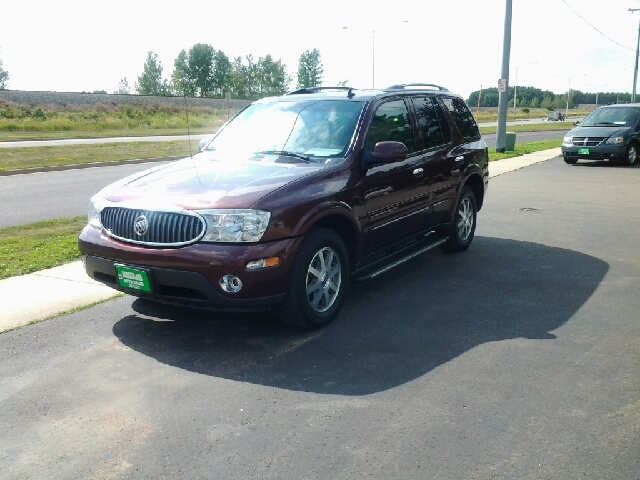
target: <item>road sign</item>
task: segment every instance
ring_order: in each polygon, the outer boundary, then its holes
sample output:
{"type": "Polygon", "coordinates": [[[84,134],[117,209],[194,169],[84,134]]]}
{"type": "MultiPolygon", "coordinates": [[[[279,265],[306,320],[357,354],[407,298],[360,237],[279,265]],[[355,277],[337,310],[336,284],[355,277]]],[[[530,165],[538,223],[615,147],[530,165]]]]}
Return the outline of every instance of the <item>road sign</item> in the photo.
{"type": "Polygon", "coordinates": [[[505,93],[507,90],[507,79],[499,79],[498,84],[498,92],[501,93],[505,93]]]}

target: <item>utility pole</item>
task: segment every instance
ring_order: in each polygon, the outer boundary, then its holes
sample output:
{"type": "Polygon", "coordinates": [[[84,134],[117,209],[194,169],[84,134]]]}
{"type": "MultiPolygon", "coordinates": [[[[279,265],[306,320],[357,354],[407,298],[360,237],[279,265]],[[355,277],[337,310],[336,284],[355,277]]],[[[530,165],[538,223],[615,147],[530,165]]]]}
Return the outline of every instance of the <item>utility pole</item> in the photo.
{"type": "Polygon", "coordinates": [[[498,117],[496,136],[496,152],[505,152],[506,146],[506,127],[508,104],[508,90],[509,68],[511,37],[512,0],[506,0],[506,6],[504,30],[503,51],[503,55],[501,71],[501,77],[499,83],[499,94],[498,117]]]}
{"type": "MultiPolygon", "coordinates": [[[[635,58],[635,62],[634,75],[632,93],[632,102],[635,102],[636,93],[636,89],[638,70],[638,57],[640,53],[640,21],[639,21],[637,46],[635,58]]],[[[639,11],[640,9],[635,9],[629,8],[629,11],[632,12],[639,11]]]]}

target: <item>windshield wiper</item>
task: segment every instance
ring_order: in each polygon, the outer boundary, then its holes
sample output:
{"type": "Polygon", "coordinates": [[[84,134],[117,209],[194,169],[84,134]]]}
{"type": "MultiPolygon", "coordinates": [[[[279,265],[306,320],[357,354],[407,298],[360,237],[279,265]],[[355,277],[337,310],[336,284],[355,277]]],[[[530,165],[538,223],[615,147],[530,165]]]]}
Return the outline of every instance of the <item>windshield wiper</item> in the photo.
{"type": "Polygon", "coordinates": [[[284,150],[267,150],[255,152],[255,154],[275,155],[282,156],[287,156],[302,160],[307,163],[312,163],[312,160],[306,155],[300,153],[292,152],[284,150]]]}
{"type": "Polygon", "coordinates": [[[617,126],[621,125],[614,122],[597,122],[593,124],[594,126],[601,125],[609,125],[617,126]]]}

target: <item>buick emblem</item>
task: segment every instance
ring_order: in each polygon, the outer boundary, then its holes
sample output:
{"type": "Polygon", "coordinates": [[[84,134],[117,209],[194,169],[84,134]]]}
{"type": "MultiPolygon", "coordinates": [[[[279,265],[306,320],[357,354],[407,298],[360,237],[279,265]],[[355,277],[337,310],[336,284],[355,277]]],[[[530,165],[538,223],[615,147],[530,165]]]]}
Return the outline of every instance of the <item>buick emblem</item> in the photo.
{"type": "Polygon", "coordinates": [[[134,229],[137,235],[140,236],[144,235],[148,230],[148,222],[146,216],[142,215],[135,220],[134,227],[134,229]]]}

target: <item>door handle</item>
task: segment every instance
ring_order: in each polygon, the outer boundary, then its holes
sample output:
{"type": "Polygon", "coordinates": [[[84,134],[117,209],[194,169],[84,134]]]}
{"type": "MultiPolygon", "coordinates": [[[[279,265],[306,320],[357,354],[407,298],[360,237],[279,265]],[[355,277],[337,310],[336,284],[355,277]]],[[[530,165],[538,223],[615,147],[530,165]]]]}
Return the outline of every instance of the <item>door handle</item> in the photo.
{"type": "Polygon", "coordinates": [[[462,156],[457,156],[454,160],[456,164],[460,164],[461,163],[464,161],[464,157],[462,156]]]}
{"type": "Polygon", "coordinates": [[[417,168],[413,171],[413,175],[417,177],[422,177],[424,173],[424,172],[423,168],[417,168]]]}

